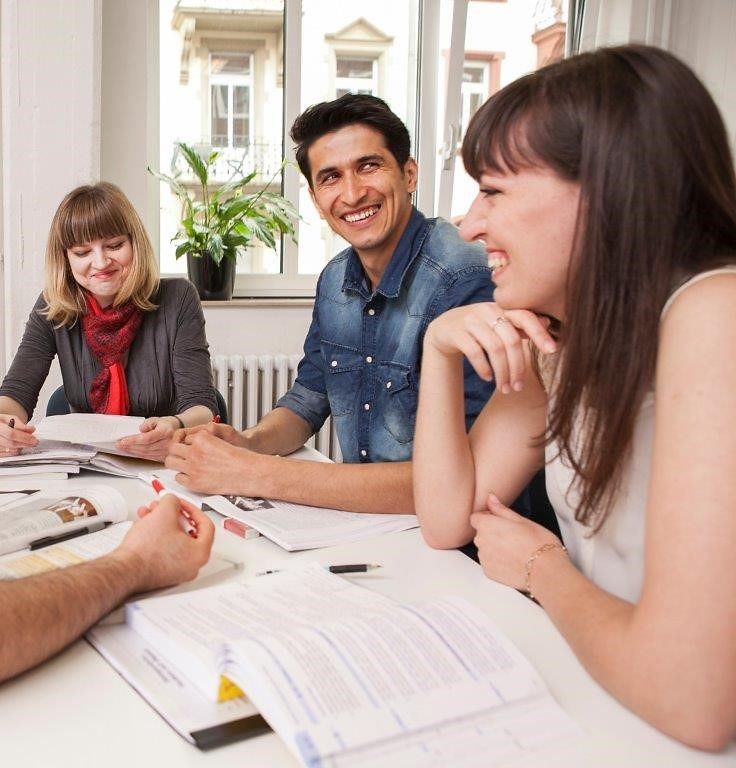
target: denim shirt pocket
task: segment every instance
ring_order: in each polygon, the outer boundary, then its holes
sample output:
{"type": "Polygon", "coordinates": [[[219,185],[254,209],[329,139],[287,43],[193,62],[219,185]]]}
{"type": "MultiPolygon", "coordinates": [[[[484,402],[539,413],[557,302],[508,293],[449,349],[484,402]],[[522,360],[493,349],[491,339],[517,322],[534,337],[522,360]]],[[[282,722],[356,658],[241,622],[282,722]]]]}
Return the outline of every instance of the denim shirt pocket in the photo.
{"type": "Polygon", "coordinates": [[[327,393],[332,415],[337,417],[352,414],[355,410],[357,401],[360,395],[362,369],[364,365],[363,357],[357,349],[329,342],[324,340],[321,345],[327,372],[326,381],[327,393]]]}
{"type": "Polygon", "coordinates": [[[385,428],[397,442],[404,444],[412,442],[414,433],[418,398],[418,391],[414,382],[410,366],[404,364],[392,362],[384,362],[378,364],[377,375],[379,386],[377,397],[377,404],[382,417],[385,428]]]}

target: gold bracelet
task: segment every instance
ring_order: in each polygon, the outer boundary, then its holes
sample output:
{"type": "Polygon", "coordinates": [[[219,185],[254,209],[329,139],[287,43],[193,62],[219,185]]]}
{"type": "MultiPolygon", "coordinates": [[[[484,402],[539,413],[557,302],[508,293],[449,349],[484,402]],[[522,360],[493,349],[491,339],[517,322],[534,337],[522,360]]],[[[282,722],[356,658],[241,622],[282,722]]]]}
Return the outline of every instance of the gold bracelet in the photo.
{"type": "Polygon", "coordinates": [[[529,557],[526,562],[525,569],[526,573],[525,592],[531,599],[536,601],[531,588],[531,578],[534,561],[545,552],[558,548],[565,552],[567,551],[565,546],[558,542],[549,542],[538,547],[529,557]]]}

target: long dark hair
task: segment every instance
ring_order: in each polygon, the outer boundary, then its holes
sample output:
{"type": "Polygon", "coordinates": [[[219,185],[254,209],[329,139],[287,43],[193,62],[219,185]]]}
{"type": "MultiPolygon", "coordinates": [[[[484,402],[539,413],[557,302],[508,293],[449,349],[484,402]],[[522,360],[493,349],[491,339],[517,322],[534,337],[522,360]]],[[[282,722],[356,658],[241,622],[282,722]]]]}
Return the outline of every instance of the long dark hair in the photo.
{"type": "Polygon", "coordinates": [[[524,166],[544,166],[581,185],[580,205],[566,292],[566,315],[560,331],[561,352],[545,440],[555,442],[578,475],[581,500],[575,519],[598,529],[607,515],[630,448],[635,421],[644,396],[653,383],[658,343],[658,327],[663,306],[675,286],[689,275],[736,260],[736,179],[726,130],[715,103],[692,71],[674,56],[657,48],[634,45],[596,50],[556,63],[511,83],[482,106],[469,125],[462,150],[466,170],[477,180],[484,171],[515,170],[524,166]],[[582,432],[578,432],[577,414],[583,416],[582,432]]]}

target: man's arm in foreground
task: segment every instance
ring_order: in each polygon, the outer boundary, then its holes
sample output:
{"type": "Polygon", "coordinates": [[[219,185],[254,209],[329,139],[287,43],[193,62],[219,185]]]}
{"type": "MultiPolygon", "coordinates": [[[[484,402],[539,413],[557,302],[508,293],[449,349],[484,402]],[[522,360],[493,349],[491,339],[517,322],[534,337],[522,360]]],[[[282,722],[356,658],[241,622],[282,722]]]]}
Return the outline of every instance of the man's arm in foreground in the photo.
{"type": "Polygon", "coordinates": [[[98,620],[130,595],[175,584],[196,577],[198,570],[208,560],[214,533],[212,522],[192,505],[185,505],[198,524],[199,536],[194,540],[183,531],[179,522],[179,500],[167,495],[155,509],[139,510],[142,517],[131,529],[119,547],[110,554],[90,562],[12,582],[0,583],[0,682],[39,663],[59,651],[82,634],[98,620]]]}
{"type": "MultiPolygon", "coordinates": [[[[391,462],[356,464],[337,464],[285,458],[269,454],[280,438],[277,434],[258,444],[259,453],[245,446],[244,434],[223,425],[207,425],[207,427],[178,433],[181,441],[171,445],[165,466],[178,472],[177,481],[189,489],[199,492],[271,498],[295,503],[360,512],[395,513],[414,513],[411,462],[391,462]]],[[[286,453],[300,446],[311,435],[307,423],[285,408],[278,408],[262,420],[281,413],[281,417],[302,422],[306,430],[295,443],[280,443],[277,453],[286,453]]]]}

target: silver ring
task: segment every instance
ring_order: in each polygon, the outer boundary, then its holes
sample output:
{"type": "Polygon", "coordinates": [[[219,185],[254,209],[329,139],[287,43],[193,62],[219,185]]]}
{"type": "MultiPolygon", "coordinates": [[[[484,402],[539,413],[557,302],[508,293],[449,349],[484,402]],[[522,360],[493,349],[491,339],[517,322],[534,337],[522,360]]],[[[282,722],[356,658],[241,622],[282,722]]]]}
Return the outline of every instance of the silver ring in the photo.
{"type": "Polygon", "coordinates": [[[499,315],[493,322],[491,325],[491,329],[495,331],[496,330],[496,326],[504,323],[508,322],[506,317],[503,315],[499,315]]]}

